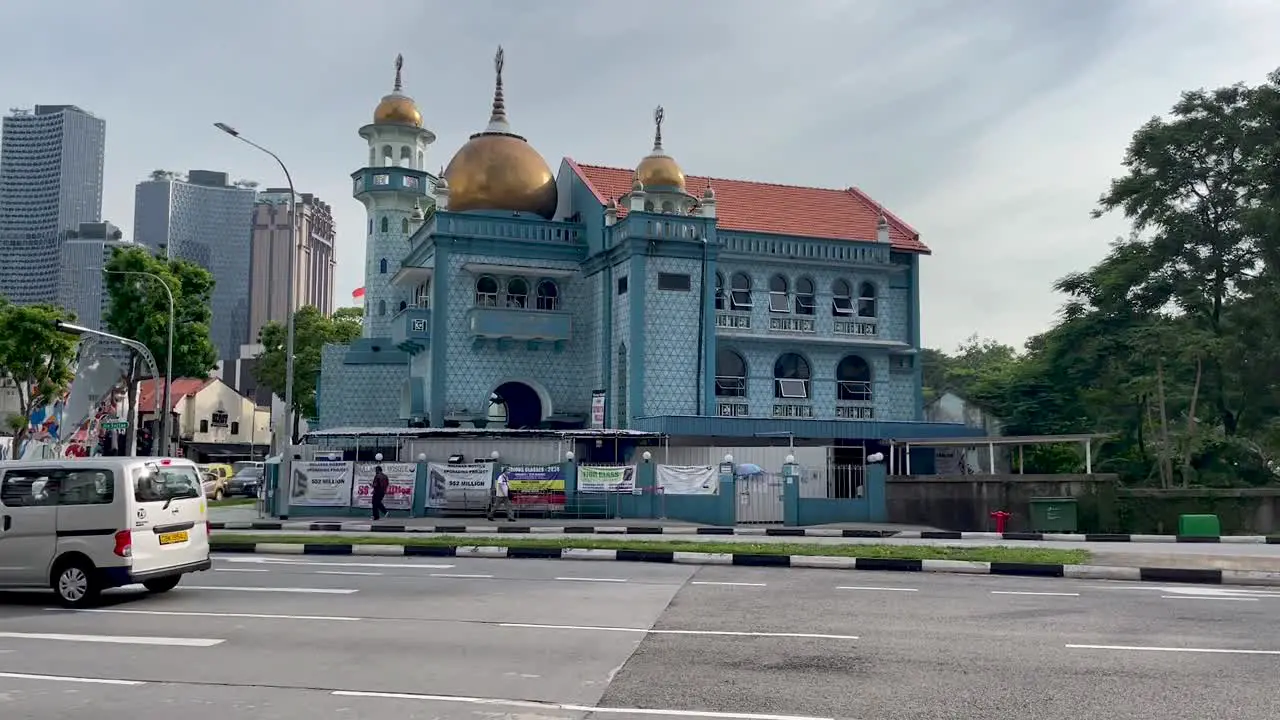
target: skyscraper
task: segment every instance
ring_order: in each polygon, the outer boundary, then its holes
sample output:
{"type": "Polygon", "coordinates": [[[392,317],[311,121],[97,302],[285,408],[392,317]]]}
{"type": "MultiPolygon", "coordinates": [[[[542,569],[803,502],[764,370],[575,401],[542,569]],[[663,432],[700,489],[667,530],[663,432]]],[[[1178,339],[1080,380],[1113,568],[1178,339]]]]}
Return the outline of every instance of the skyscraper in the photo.
{"type": "Polygon", "coordinates": [[[249,341],[249,298],[253,209],[257,193],[247,182],[229,183],[227,173],[194,169],[185,176],[158,171],[135,188],[134,241],[171,258],[191,261],[209,270],[215,279],[211,336],[225,367],[234,367],[240,346],[249,341]]]}
{"type": "MultiPolygon", "coordinates": [[[[287,188],[271,188],[259,194],[253,215],[252,270],[250,305],[249,343],[256,343],[262,326],[269,322],[285,322],[288,314],[289,192],[287,188]]],[[[312,194],[300,193],[295,199],[298,216],[295,239],[297,250],[294,278],[295,292],[295,309],[310,305],[327,315],[334,310],[335,230],[330,207],[312,194]]]]}
{"type": "Polygon", "coordinates": [[[77,228],[80,223],[100,221],[102,201],[106,122],[73,105],[38,105],[32,110],[17,110],[3,119],[0,147],[0,293],[17,303],[55,302],[59,299],[62,246],[68,232],[77,228]]]}

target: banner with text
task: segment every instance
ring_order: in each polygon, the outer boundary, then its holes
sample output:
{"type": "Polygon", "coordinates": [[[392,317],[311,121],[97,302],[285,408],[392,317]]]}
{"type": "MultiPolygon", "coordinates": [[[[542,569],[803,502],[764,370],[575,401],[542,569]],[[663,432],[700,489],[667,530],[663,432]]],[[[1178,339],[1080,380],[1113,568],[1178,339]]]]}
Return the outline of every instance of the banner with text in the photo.
{"type": "Polygon", "coordinates": [[[289,484],[289,504],[296,506],[344,507],[350,506],[352,494],[352,463],[341,461],[295,461],[291,464],[292,474],[289,484]]]}
{"type": "Polygon", "coordinates": [[[432,508],[465,508],[482,509],[488,505],[492,480],[492,463],[466,463],[452,464],[428,463],[428,492],[426,506],[432,508]]]}
{"type": "Polygon", "coordinates": [[[506,475],[512,503],[525,505],[538,504],[565,505],[565,480],[560,465],[537,465],[535,466],[508,466],[503,471],[506,475]]]}
{"type": "Polygon", "coordinates": [[[417,472],[417,465],[410,463],[371,463],[363,462],[355,464],[353,473],[354,483],[353,507],[370,508],[372,503],[372,485],[376,467],[380,466],[390,482],[383,503],[388,510],[412,510],[417,472]]]}
{"type": "Polygon", "coordinates": [[[665,495],[697,495],[718,494],[719,484],[718,468],[714,466],[687,466],[657,465],[656,470],[656,484],[665,495]]]}
{"type": "Polygon", "coordinates": [[[632,466],[584,466],[577,467],[577,491],[585,493],[615,492],[622,493],[631,493],[634,487],[636,467],[632,466]]]}

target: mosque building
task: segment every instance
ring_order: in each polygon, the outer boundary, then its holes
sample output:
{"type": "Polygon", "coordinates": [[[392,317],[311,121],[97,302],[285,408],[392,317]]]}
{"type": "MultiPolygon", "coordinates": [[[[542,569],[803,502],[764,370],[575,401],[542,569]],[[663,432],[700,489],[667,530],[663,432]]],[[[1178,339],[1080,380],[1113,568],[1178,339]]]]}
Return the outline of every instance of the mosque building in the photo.
{"type": "Polygon", "coordinates": [[[359,133],[369,144],[366,166],[352,174],[354,196],[368,208],[363,337],[352,344],[323,349],[318,429],[349,427],[617,428],[689,438],[748,438],[779,434],[836,444],[936,435],[922,417],[919,262],[930,253],[917,232],[857,188],[823,189],[688,175],[663,145],[663,110],[657,109],[652,147],[633,168],[604,167],[564,158],[555,172],[508,118],[499,48],[491,113],[487,125],[469,138],[438,175],[427,171],[433,135],[402,83],[399,57],[394,86],[359,133]]]}

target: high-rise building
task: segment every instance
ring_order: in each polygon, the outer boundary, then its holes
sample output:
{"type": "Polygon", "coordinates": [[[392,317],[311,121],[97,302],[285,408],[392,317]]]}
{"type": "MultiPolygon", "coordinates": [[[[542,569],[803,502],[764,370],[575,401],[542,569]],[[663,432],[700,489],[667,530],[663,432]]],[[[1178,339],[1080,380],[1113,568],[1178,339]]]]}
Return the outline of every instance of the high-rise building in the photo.
{"type": "Polygon", "coordinates": [[[83,223],[101,220],[106,122],[73,105],[38,105],[32,110],[15,110],[3,119],[0,147],[0,294],[17,303],[55,302],[59,299],[62,246],[68,233],[83,223]]]}
{"type": "MultiPolygon", "coordinates": [[[[262,327],[269,322],[285,322],[288,315],[289,211],[289,189],[272,188],[260,193],[253,214],[252,267],[250,303],[249,343],[256,343],[262,327]]],[[[294,276],[295,296],[294,310],[310,304],[328,316],[334,309],[335,231],[330,206],[311,194],[301,193],[295,197],[298,219],[295,227],[296,259],[294,276]]]]}
{"type": "Polygon", "coordinates": [[[193,169],[187,175],[158,171],[135,188],[134,241],[173,259],[186,259],[209,269],[215,280],[211,334],[221,361],[230,368],[239,356],[239,347],[249,341],[249,306],[253,209],[257,193],[250,182],[229,183],[227,173],[193,169]]]}
{"type": "Polygon", "coordinates": [[[76,314],[77,324],[97,330],[105,330],[105,314],[108,300],[103,270],[115,249],[132,247],[134,243],[123,239],[121,231],[110,222],[79,223],[76,230],[70,232],[62,247],[61,280],[58,303],[76,314]]]}

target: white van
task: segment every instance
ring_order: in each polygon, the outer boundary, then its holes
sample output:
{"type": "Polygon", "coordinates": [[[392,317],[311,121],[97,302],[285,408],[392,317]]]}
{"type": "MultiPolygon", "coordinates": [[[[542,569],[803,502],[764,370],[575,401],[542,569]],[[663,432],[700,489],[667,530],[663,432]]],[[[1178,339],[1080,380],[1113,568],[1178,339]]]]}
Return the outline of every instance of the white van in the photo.
{"type": "Polygon", "coordinates": [[[103,589],[139,583],[155,594],[173,589],[184,573],[207,570],[211,567],[206,506],[197,465],[184,459],[121,457],[98,457],[77,459],[0,461],[0,588],[51,587],[66,607],[84,607],[94,603],[103,589]]]}

